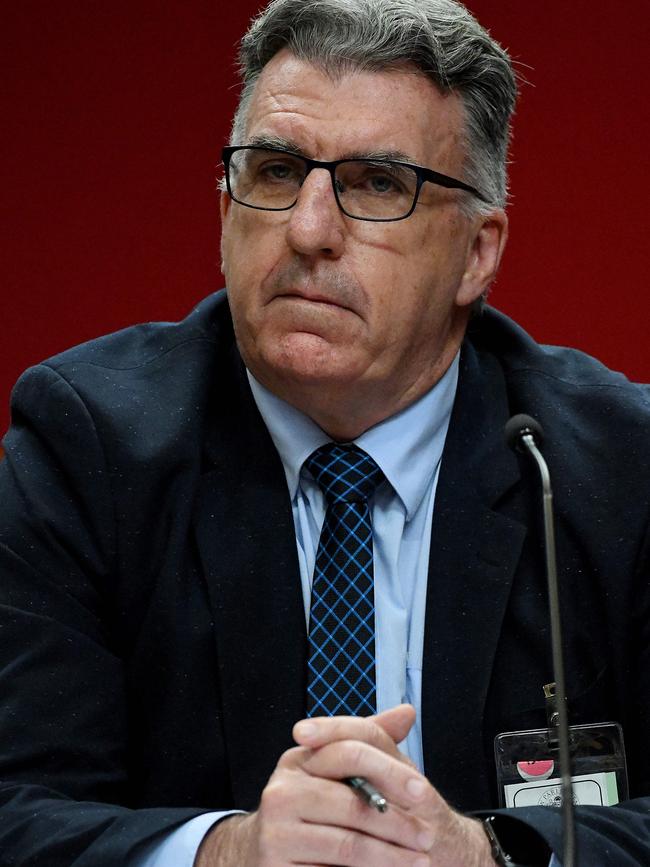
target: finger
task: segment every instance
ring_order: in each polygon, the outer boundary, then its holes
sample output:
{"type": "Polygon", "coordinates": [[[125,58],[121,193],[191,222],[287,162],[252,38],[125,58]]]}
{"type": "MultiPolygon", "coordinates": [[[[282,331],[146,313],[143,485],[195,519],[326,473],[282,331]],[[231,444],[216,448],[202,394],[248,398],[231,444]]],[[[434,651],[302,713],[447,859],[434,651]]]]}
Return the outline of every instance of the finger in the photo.
{"type": "Polygon", "coordinates": [[[348,787],[342,783],[292,772],[275,775],[262,794],[260,809],[266,820],[283,822],[290,816],[301,822],[319,825],[331,825],[356,831],[414,851],[429,851],[435,842],[429,823],[421,818],[394,807],[384,814],[370,807],[348,787]]]}
{"type": "Polygon", "coordinates": [[[287,769],[297,769],[301,768],[305,761],[314,751],[305,747],[296,746],[287,750],[281,755],[276,767],[287,769]]]}
{"type": "Polygon", "coordinates": [[[375,722],[390,736],[395,743],[399,743],[405,739],[416,720],[416,712],[414,707],[409,704],[402,704],[374,716],[375,722]]]}
{"type": "Polygon", "coordinates": [[[380,790],[390,803],[411,810],[427,800],[429,810],[434,809],[445,802],[424,777],[411,766],[375,747],[369,744],[354,740],[346,740],[326,745],[314,751],[303,763],[302,769],[309,774],[329,779],[343,779],[353,776],[365,777],[380,790]]]}
{"type": "Polygon", "coordinates": [[[340,867],[365,867],[375,864],[385,867],[431,867],[431,861],[427,855],[383,841],[356,831],[334,826],[311,825],[304,823],[297,826],[289,824],[277,826],[267,840],[263,828],[260,838],[260,844],[263,851],[272,852],[274,857],[273,863],[286,861],[292,864],[325,865],[336,865],[340,867]]]}
{"type": "Polygon", "coordinates": [[[405,738],[415,719],[415,710],[409,705],[401,705],[377,716],[361,717],[336,716],[332,717],[316,717],[300,721],[294,726],[293,733],[294,739],[298,744],[312,748],[318,748],[326,744],[344,740],[358,740],[372,745],[397,758],[401,756],[396,745],[405,738]]]}

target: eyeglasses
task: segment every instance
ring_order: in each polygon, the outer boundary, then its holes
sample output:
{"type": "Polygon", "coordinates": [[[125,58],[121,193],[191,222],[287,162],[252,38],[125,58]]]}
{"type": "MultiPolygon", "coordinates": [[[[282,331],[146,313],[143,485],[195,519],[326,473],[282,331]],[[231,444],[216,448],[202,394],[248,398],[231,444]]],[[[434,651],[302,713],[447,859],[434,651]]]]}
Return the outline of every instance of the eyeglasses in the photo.
{"type": "Polygon", "coordinates": [[[459,189],[470,193],[483,201],[488,201],[477,189],[461,181],[424,167],[403,162],[380,159],[345,159],[333,161],[318,161],[281,149],[245,145],[223,148],[222,156],[228,193],[235,202],[254,209],[277,211],[288,210],[296,204],[302,184],[313,169],[323,169],[329,172],[337,204],[343,213],[354,219],[382,222],[402,220],[413,214],[423,183],[427,181],[449,189],[459,189]]]}

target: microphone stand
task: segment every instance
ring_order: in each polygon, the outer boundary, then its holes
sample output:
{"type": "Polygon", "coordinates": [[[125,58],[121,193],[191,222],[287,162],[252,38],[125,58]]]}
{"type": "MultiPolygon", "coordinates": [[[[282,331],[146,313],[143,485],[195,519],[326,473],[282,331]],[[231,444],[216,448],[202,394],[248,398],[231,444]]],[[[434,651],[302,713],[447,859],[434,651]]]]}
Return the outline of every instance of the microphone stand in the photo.
{"type": "Polygon", "coordinates": [[[535,442],[534,433],[539,426],[530,424],[533,420],[527,418],[528,423],[519,430],[519,441],[533,458],[538,468],[542,484],[545,549],[550,615],[552,655],[557,698],[559,755],[560,759],[563,824],[563,867],[575,867],[577,854],[575,832],[569,739],[569,733],[562,640],[561,620],[559,598],[553,513],[553,498],[548,467],[535,442]]]}

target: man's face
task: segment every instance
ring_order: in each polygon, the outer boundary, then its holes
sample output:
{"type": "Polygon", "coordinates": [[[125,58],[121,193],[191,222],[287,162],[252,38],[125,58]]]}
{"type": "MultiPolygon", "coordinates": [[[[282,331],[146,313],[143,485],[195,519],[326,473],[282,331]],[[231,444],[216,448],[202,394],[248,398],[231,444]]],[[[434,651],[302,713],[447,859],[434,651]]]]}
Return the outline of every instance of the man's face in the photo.
{"type": "MultiPolygon", "coordinates": [[[[401,222],[377,223],[349,219],[338,209],[328,171],[314,169],[303,183],[296,206],[285,213],[253,210],[232,202],[225,193],[222,199],[222,259],[238,343],[246,364],[259,381],[324,424],[328,407],[344,406],[348,398],[367,408],[367,427],[407,405],[431,387],[448,367],[460,342],[471,303],[481,294],[496,268],[504,235],[505,217],[498,211],[495,220],[469,219],[459,211],[460,193],[424,183],[414,214],[401,222]],[[311,406],[315,401],[324,403],[323,413],[311,406]]],[[[266,65],[255,88],[248,117],[247,141],[279,140],[315,159],[330,160],[381,153],[401,153],[403,160],[429,167],[463,179],[463,112],[456,95],[442,96],[430,80],[414,70],[349,73],[336,80],[284,50],[266,65]]]]}

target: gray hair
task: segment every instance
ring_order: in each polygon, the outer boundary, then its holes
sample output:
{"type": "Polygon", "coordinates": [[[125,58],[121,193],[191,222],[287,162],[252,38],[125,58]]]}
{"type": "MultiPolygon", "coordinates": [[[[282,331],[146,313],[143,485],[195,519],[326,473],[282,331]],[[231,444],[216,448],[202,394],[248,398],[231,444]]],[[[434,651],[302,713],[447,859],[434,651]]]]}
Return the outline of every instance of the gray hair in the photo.
{"type": "MultiPolygon", "coordinates": [[[[354,69],[379,71],[411,64],[425,73],[443,93],[454,92],[460,97],[464,108],[467,138],[465,161],[466,182],[480,190],[492,206],[504,207],[507,199],[507,161],[511,119],[517,95],[517,82],[508,54],[477,21],[464,6],[454,0],[273,0],[253,22],[241,42],[239,58],[243,87],[232,128],[231,143],[239,144],[245,141],[248,110],[254,87],[263,68],[277,52],[286,47],[298,58],[312,63],[331,75],[339,75],[354,69]]],[[[467,197],[463,209],[470,213],[490,209],[467,197]]]]}

